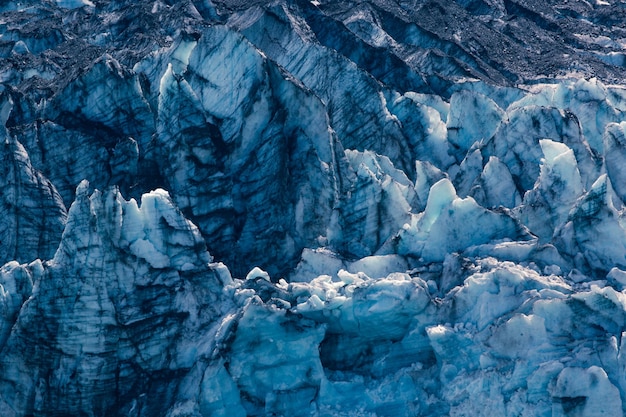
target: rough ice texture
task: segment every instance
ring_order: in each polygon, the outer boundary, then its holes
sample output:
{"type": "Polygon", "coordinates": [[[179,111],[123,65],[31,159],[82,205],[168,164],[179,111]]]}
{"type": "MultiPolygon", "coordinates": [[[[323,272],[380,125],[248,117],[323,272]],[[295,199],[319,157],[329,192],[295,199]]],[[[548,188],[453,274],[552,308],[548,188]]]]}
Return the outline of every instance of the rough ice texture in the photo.
{"type": "Polygon", "coordinates": [[[0,415],[5,416],[306,416],[614,416],[626,413],[626,173],[626,90],[605,80],[626,80],[618,55],[624,46],[601,33],[615,34],[624,10],[605,2],[559,2],[560,8],[538,2],[423,2],[408,9],[405,2],[263,2],[206,1],[25,1],[0,4],[0,329],[0,415]],[[576,70],[602,78],[549,79],[560,73],[576,70]],[[526,39],[523,49],[506,37],[513,32],[526,39]]]}
{"type": "Polygon", "coordinates": [[[88,194],[88,183],[83,182],[78,187],[59,249],[52,260],[22,266],[7,264],[2,271],[3,305],[3,339],[7,339],[5,325],[12,325],[11,334],[3,345],[0,409],[5,416],[39,415],[77,415],[87,409],[98,415],[127,413],[134,406],[151,413],[162,413],[158,398],[176,387],[184,373],[192,367],[199,355],[206,354],[213,344],[199,341],[211,334],[225,307],[217,272],[208,265],[210,258],[198,229],[181,215],[164,191],[144,195],[140,208],[134,200],[125,201],[116,189],[88,194]],[[133,395],[139,385],[145,394],[140,398],[133,395]],[[52,372],[42,379],[40,371],[48,368],[52,372]],[[150,382],[157,377],[162,383],[150,382]]]}

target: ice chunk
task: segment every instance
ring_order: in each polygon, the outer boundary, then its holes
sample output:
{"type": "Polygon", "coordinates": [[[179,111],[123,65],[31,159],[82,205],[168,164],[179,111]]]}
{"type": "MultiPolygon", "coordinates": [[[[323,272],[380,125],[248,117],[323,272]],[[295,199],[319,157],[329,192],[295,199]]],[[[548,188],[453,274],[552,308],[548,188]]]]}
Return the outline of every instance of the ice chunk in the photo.
{"type": "Polygon", "coordinates": [[[335,253],[325,248],[311,249],[305,248],[302,253],[300,261],[291,275],[289,279],[293,282],[308,282],[321,275],[327,274],[334,277],[340,269],[345,268],[344,261],[335,253]]]}
{"type": "Polygon", "coordinates": [[[431,188],[423,217],[421,218],[419,232],[422,233],[428,233],[435,222],[444,209],[452,203],[457,198],[455,189],[451,182],[447,179],[443,179],[435,183],[431,188]]]}
{"type": "Polygon", "coordinates": [[[246,280],[251,280],[262,279],[266,281],[271,282],[271,280],[269,274],[258,267],[254,267],[246,276],[246,280]]]}
{"type": "Polygon", "coordinates": [[[595,270],[607,272],[614,267],[626,268],[626,231],[620,220],[620,215],[614,205],[614,201],[619,201],[613,190],[606,173],[598,178],[586,195],[580,199],[570,213],[568,222],[558,233],[557,247],[565,253],[575,257],[579,253],[583,256],[588,266],[595,270]]]}
{"type": "Polygon", "coordinates": [[[384,278],[394,272],[405,272],[408,268],[407,261],[402,257],[398,255],[381,255],[367,257],[355,262],[350,263],[347,267],[348,271],[353,273],[362,272],[371,278],[384,278]]]}
{"type": "Polygon", "coordinates": [[[490,211],[481,207],[470,197],[463,199],[457,197],[453,186],[448,179],[442,179],[432,187],[425,212],[417,216],[413,216],[410,224],[405,225],[399,235],[398,250],[400,254],[408,254],[420,256],[427,262],[440,262],[444,260],[446,254],[465,250],[470,247],[504,239],[523,240],[528,239],[528,235],[511,216],[504,212],[498,212],[490,211]]]}
{"type": "Polygon", "coordinates": [[[409,140],[409,144],[416,158],[432,164],[442,169],[447,168],[455,162],[454,158],[448,153],[447,129],[445,123],[448,111],[449,105],[414,93],[408,93],[395,99],[390,105],[390,109],[402,123],[402,128],[409,140]]]}
{"type": "Polygon", "coordinates": [[[626,122],[620,123],[612,123],[607,125],[605,130],[603,139],[605,152],[604,157],[604,161],[607,175],[608,175],[616,193],[622,201],[626,201],[626,171],[623,169],[626,164],[626,122]]]}
{"type": "Polygon", "coordinates": [[[285,311],[251,302],[245,308],[243,315],[238,323],[236,334],[231,346],[229,372],[241,391],[244,405],[250,415],[250,409],[257,410],[254,414],[265,414],[298,415],[302,409],[306,409],[315,397],[323,377],[323,371],[319,356],[319,346],[324,334],[323,328],[310,322],[297,321],[295,317],[286,315],[285,311]]]}
{"type": "Polygon", "coordinates": [[[609,123],[619,121],[621,117],[620,113],[613,108],[607,100],[607,88],[597,79],[593,78],[588,80],[582,79],[577,80],[573,87],[573,93],[571,97],[571,101],[563,104],[576,114],[582,126],[584,135],[592,149],[601,154],[605,152],[603,148],[602,137],[605,127],[609,123]]]}
{"type": "Polygon", "coordinates": [[[56,0],[57,5],[62,8],[69,9],[73,9],[82,7],[86,6],[91,7],[95,7],[94,3],[88,0],[56,0]]]}
{"type": "MultiPolygon", "coordinates": [[[[614,107],[611,101],[609,91],[603,83],[594,78],[587,80],[579,77],[576,81],[543,86],[537,94],[531,94],[511,105],[511,109],[532,105],[547,107],[553,107],[570,112],[579,120],[584,137],[594,152],[601,155],[605,152],[602,145],[602,137],[606,125],[613,122],[619,122],[621,118],[621,110],[614,107]]],[[[572,148],[574,144],[565,141],[572,148]]],[[[575,150],[578,159],[580,154],[575,150]]],[[[579,164],[583,162],[579,158],[579,164]]]]}
{"type": "Polygon", "coordinates": [[[459,166],[458,171],[454,177],[454,182],[459,196],[464,197],[468,196],[483,171],[483,156],[480,149],[471,148],[474,149],[469,151],[459,166]]]}
{"type": "Polygon", "coordinates": [[[472,334],[461,329],[457,330],[449,326],[443,325],[436,325],[426,329],[428,338],[441,366],[441,380],[444,384],[455,378],[461,370],[470,371],[478,368],[481,354],[480,348],[472,339],[472,334]]]}
{"type": "Polygon", "coordinates": [[[158,251],[150,241],[143,239],[136,239],[130,246],[130,250],[134,255],[147,261],[153,268],[162,269],[170,266],[170,260],[167,255],[158,251]]]}
{"type": "Polygon", "coordinates": [[[426,207],[431,188],[435,183],[444,178],[447,177],[446,173],[440,170],[430,163],[428,162],[418,160],[415,165],[416,175],[415,183],[414,185],[418,200],[417,204],[418,211],[423,211],[426,207]]]}
{"type": "Polygon", "coordinates": [[[231,285],[234,283],[230,272],[226,266],[220,262],[210,263],[209,266],[211,268],[215,271],[217,276],[224,287],[231,285]]]}
{"type": "Polygon", "coordinates": [[[419,103],[434,109],[438,112],[442,121],[446,121],[450,110],[450,104],[441,97],[437,95],[416,93],[417,92],[407,92],[404,96],[410,99],[415,103],[419,103]]]}
{"type": "Polygon", "coordinates": [[[450,99],[450,113],[447,121],[448,139],[450,143],[454,148],[453,152],[457,157],[458,162],[464,157],[466,153],[474,143],[489,139],[493,136],[505,116],[504,111],[491,99],[479,93],[466,90],[462,90],[453,94],[450,99]]]}
{"type": "Polygon", "coordinates": [[[13,261],[6,264],[0,268],[0,348],[3,347],[16,320],[19,312],[24,302],[30,297],[33,290],[34,278],[41,274],[41,261],[33,262],[32,267],[24,265],[19,265],[17,262],[13,261]]]}
{"type": "Polygon", "coordinates": [[[466,279],[462,287],[458,288],[455,293],[455,307],[459,316],[466,322],[473,323],[480,330],[484,329],[494,321],[519,307],[527,297],[532,297],[532,290],[549,289],[561,294],[570,292],[571,288],[561,278],[553,277],[545,277],[530,269],[521,267],[512,263],[504,262],[485,272],[475,273],[466,279]]]}
{"type": "Polygon", "coordinates": [[[579,368],[569,367],[562,370],[559,374],[553,392],[553,416],[579,415],[584,417],[607,416],[616,416],[622,414],[622,403],[619,391],[612,383],[603,369],[597,366],[586,368],[579,368]]]}
{"type": "Polygon", "coordinates": [[[488,148],[492,153],[487,152],[487,156],[496,156],[508,167],[511,174],[520,188],[524,190],[532,189],[539,175],[539,165],[543,154],[538,142],[543,139],[550,139],[556,142],[563,142],[573,150],[585,187],[589,185],[597,178],[598,171],[593,154],[584,140],[578,121],[573,114],[559,109],[542,107],[535,105],[513,109],[508,112],[508,120],[501,124],[488,148]]]}
{"type": "MultiPolygon", "coordinates": [[[[35,168],[24,146],[6,133],[6,129],[0,125],[0,139],[4,139],[4,143],[0,144],[0,158],[3,162],[0,166],[0,227],[0,264],[14,260],[21,262],[30,262],[38,258],[50,260],[58,246],[66,221],[66,209],[54,185],[35,168]]],[[[9,116],[13,102],[3,95],[0,104],[0,119],[9,116]]]]}
{"type": "Polygon", "coordinates": [[[203,375],[200,387],[200,392],[198,404],[201,415],[209,415],[223,417],[242,417],[246,416],[246,411],[241,405],[239,389],[222,364],[220,363],[207,367],[203,375]]]}
{"type": "Polygon", "coordinates": [[[622,329],[626,322],[626,295],[621,292],[616,291],[610,287],[601,288],[596,285],[592,284],[589,291],[579,292],[572,295],[572,299],[583,303],[592,313],[586,317],[582,318],[588,323],[603,329],[607,332],[613,334],[619,333],[622,329]]]}
{"type": "Polygon", "coordinates": [[[490,345],[493,349],[494,353],[509,358],[528,358],[539,362],[541,361],[540,348],[550,347],[543,317],[532,315],[519,314],[514,316],[505,323],[497,328],[489,341],[490,345]]]}
{"type": "Polygon", "coordinates": [[[485,165],[478,182],[478,187],[472,190],[471,194],[477,202],[487,208],[495,208],[501,206],[509,208],[513,208],[517,206],[521,203],[521,198],[508,168],[496,156],[491,156],[485,165]]]}
{"type": "Polygon", "coordinates": [[[520,219],[543,243],[551,240],[555,231],[567,221],[570,209],[583,192],[583,186],[581,177],[573,151],[564,144],[543,138],[539,143],[545,156],[542,160],[540,175],[533,189],[527,192],[524,197],[523,204],[517,211],[520,219]]]}
{"type": "Polygon", "coordinates": [[[617,285],[620,290],[626,289],[626,271],[613,267],[607,275],[607,280],[615,285],[617,285]]]}
{"type": "Polygon", "coordinates": [[[363,152],[346,150],[345,154],[356,176],[341,204],[339,223],[340,235],[331,235],[330,245],[341,248],[356,257],[362,257],[372,255],[409,220],[412,206],[416,205],[416,195],[413,185],[404,172],[394,167],[389,158],[367,151],[363,152]]]}
{"type": "Polygon", "coordinates": [[[522,240],[528,239],[528,235],[520,227],[512,217],[503,212],[499,213],[487,210],[477,205],[473,198],[469,197],[465,199],[457,199],[450,205],[449,210],[445,210],[431,229],[431,233],[425,244],[422,256],[426,260],[439,261],[444,259],[446,253],[462,251],[468,247],[503,239],[522,240]]]}

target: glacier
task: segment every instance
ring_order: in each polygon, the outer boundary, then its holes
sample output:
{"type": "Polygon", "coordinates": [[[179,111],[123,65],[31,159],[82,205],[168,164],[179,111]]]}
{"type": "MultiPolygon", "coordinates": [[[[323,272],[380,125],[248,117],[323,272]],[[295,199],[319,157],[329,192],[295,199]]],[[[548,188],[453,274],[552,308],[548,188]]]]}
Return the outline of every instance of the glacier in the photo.
{"type": "Polygon", "coordinates": [[[0,416],[12,417],[405,416],[618,416],[626,413],[626,73],[624,62],[626,8],[617,2],[571,0],[547,3],[512,0],[319,1],[157,0],[21,0],[0,4],[0,362],[0,416]]]}

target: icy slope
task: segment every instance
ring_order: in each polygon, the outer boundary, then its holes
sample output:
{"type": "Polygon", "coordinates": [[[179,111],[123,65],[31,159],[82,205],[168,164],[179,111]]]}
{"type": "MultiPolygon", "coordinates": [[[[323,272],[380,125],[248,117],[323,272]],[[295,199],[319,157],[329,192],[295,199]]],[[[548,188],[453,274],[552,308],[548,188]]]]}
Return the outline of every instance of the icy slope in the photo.
{"type": "Polygon", "coordinates": [[[623,60],[623,6],[609,2],[425,1],[407,2],[239,1],[26,1],[0,5],[0,172],[0,200],[0,415],[9,417],[86,415],[94,416],[614,416],[626,413],[626,93],[623,60]]]}

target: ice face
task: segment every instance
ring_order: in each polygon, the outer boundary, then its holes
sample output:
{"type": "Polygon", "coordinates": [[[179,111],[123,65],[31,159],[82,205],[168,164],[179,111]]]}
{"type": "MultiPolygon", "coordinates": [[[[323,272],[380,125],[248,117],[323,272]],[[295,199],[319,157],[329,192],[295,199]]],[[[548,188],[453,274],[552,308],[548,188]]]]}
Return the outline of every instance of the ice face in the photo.
{"type": "MultiPolygon", "coordinates": [[[[285,271],[281,264],[294,262],[305,246],[312,246],[317,238],[326,235],[327,224],[335,197],[337,160],[342,150],[328,124],[328,116],[320,100],[300,85],[292,82],[286,74],[238,33],[225,26],[210,27],[199,40],[189,40],[152,54],[134,68],[158,83],[156,141],[155,159],[169,161],[162,168],[162,175],[167,178],[173,198],[182,209],[193,213],[203,234],[212,237],[209,247],[222,258],[234,260],[245,254],[246,267],[260,265],[272,272],[285,271]],[[276,262],[269,260],[268,247],[274,247],[276,262]],[[225,94],[236,85],[239,93],[233,96],[225,94]],[[282,182],[274,179],[287,173],[289,177],[282,182]],[[279,219],[284,222],[284,226],[277,225],[279,219]],[[182,115],[172,119],[173,113],[182,115]]],[[[241,277],[248,271],[242,266],[234,269],[241,277]]]]}
{"type": "Polygon", "coordinates": [[[573,151],[564,144],[545,139],[539,141],[545,157],[542,160],[539,177],[533,189],[525,193],[523,204],[518,208],[520,218],[531,231],[543,241],[549,242],[558,228],[562,227],[568,218],[571,208],[583,192],[583,186],[581,178],[573,151]]]}
{"type": "Polygon", "coordinates": [[[614,266],[621,267],[626,261],[624,254],[624,249],[626,242],[626,231],[622,225],[620,212],[615,207],[615,202],[621,202],[614,193],[609,178],[604,174],[598,178],[591,188],[577,203],[570,213],[569,221],[562,229],[559,236],[560,244],[564,246],[564,252],[584,258],[592,268],[607,272],[614,266]],[[607,239],[596,239],[595,236],[603,236],[607,239]]]}
{"type": "Polygon", "coordinates": [[[0,262],[0,415],[13,417],[78,415],[126,417],[151,416],[521,416],[624,415],[626,392],[626,238],[625,201],[626,93],[620,61],[620,5],[607,2],[506,3],[469,1],[440,3],[294,1],[290,2],[192,1],[25,1],[0,3],[0,262]]]}
{"type": "Polygon", "coordinates": [[[21,262],[30,262],[38,258],[51,258],[60,240],[67,214],[65,205],[53,184],[40,172],[34,168],[26,150],[21,143],[13,138],[6,137],[1,145],[0,154],[3,161],[0,183],[2,187],[2,197],[0,239],[0,258],[3,262],[14,260],[21,262]]]}
{"type": "Polygon", "coordinates": [[[491,156],[482,171],[474,186],[470,191],[472,196],[483,206],[487,208],[503,207],[512,208],[517,207],[522,202],[519,193],[508,168],[495,156],[491,156]]]}
{"type": "Polygon", "coordinates": [[[483,95],[466,90],[462,90],[453,94],[450,99],[450,112],[447,119],[448,140],[454,149],[456,155],[464,156],[474,143],[487,140],[492,137],[504,118],[504,111],[492,100],[483,95]]]}
{"type": "Polygon", "coordinates": [[[2,295],[3,379],[7,384],[0,395],[1,410],[14,410],[11,415],[44,413],[52,407],[70,414],[79,412],[81,406],[72,401],[60,400],[68,392],[84,401],[106,408],[113,407],[115,400],[106,388],[113,384],[128,392],[141,376],[131,369],[136,367],[153,372],[170,372],[176,369],[190,369],[204,343],[193,339],[212,327],[223,312],[221,303],[210,305],[221,297],[220,280],[215,267],[209,266],[210,257],[197,228],[183,217],[165,191],[160,190],[144,195],[140,206],[133,200],[125,201],[116,189],[89,194],[89,183],[82,182],[76,192],[76,199],[69,211],[67,225],[58,251],[51,261],[21,266],[11,262],[2,269],[2,295]],[[44,383],[39,383],[36,371],[38,367],[54,367],[55,371],[44,383]],[[18,340],[32,337],[44,343],[32,345],[33,350],[26,352],[18,340]],[[42,309],[50,311],[42,322],[40,315],[42,309]],[[14,328],[7,341],[7,325],[14,328]],[[32,397],[43,398],[34,403],[32,397]],[[60,356],[54,355],[52,351],[61,352],[60,356]]]}
{"type": "Polygon", "coordinates": [[[412,207],[416,205],[416,194],[413,185],[404,172],[396,169],[387,157],[378,155],[368,151],[362,152],[346,150],[346,155],[349,165],[355,177],[348,185],[347,194],[340,203],[338,208],[342,213],[338,219],[341,233],[336,239],[331,236],[329,244],[360,257],[372,255],[409,220],[412,207]]]}

